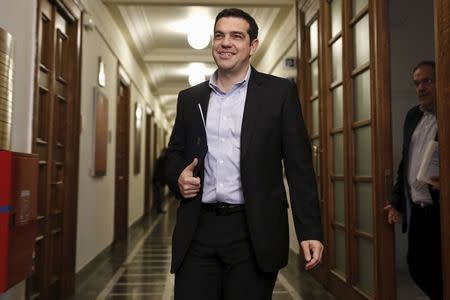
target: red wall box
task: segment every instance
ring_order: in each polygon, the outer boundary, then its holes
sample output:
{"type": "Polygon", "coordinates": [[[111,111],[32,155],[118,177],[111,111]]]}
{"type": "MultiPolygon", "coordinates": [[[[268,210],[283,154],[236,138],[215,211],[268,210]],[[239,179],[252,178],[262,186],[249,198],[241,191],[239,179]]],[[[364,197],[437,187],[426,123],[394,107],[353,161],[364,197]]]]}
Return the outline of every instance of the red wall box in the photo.
{"type": "Polygon", "coordinates": [[[32,273],[34,247],[35,247],[36,234],[38,167],[38,159],[37,155],[19,153],[0,150],[0,293],[2,293],[19,282],[24,280],[32,273]]]}

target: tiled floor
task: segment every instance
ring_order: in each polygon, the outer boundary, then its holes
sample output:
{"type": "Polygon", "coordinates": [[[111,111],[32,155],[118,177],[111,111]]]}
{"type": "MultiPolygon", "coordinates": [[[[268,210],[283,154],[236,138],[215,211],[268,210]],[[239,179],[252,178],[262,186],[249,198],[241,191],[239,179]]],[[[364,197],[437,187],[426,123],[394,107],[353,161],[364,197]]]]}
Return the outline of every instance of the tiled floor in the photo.
{"type": "MultiPolygon", "coordinates": [[[[75,296],[69,299],[75,300],[102,299],[127,299],[168,300],[173,299],[173,290],[174,276],[169,273],[171,245],[171,237],[175,217],[174,200],[172,200],[168,213],[161,215],[153,215],[146,218],[130,230],[128,242],[118,245],[102,254],[84,269],[77,277],[77,287],[75,296]]],[[[291,253],[289,265],[280,272],[274,289],[273,300],[333,300],[334,298],[329,294],[308,274],[299,270],[296,255],[291,253]]]]}

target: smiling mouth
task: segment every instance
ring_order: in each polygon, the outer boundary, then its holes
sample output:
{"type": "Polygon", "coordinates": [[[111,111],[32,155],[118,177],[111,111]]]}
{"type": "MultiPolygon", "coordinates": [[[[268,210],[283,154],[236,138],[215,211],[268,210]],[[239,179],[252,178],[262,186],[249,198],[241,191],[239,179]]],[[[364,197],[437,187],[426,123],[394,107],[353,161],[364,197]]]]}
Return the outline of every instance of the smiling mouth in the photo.
{"type": "Polygon", "coordinates": [[[219,52],[220,57],[230,57],[234,55],[234,53],[228,52],[219,52]]]}

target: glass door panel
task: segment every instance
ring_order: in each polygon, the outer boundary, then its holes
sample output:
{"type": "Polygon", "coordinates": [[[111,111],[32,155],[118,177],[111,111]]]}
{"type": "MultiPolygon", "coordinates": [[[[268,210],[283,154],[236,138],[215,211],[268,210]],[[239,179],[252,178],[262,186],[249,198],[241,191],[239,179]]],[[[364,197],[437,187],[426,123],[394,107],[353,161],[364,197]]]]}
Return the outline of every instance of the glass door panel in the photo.
{"type": "Polygon", "coordinates": [[[346,247],[345,232],[341,230],[337,229],[334,230],[335,244],[335,263],[334,267],[335,271],[336,271],[342,275],[345,276],[346,272],[347,258],[346,252],[346,247]]]}
{"type": "Polygon", "coordinates": [[[352,0],[352,17],[354,17],[364,8],[368,5],[368,0],[352,0]]]}
{"type": "Polygon", "coordinates": [[[370,74],[369,70],[368,70],[358,75],[354,78],[354,121],[360,121],[369,120],[371,111],[370,107],[371,103],[370,98],[371,94],[370,93],[370,74]]]}
{"type": "Polygon", "coordinates": [[[311,102],[311,111],[312,129],[312,133],[311,131],[312,136],[315,136],[319,134],[319,103],[318,99],[316,99],[311,102]]]}
{"type": "Polygon", "coordinates": [[[356,214],[357,223],[356,221],[357,230],[365,233],[372,234],[373,232],[373,219],[372,214],[373,216],[372,201],[372,184],[365,182],[356,182],[356,208],[357,216],[356,214]]]}
{"type": "Polygon", "coordinates": [[[312,91],[311,92],[311,96],[318,96],[319,84],[319,71],[318,60],[315,60],[315,61],[311,63],[311,87],[312,91]]]}
{"type": "Polygon", "coordinates": [[[331,3],[331,36],[333,37],[340,33],[342,29],[342,1],[340,0],[333,0],[331,3]]]}
{"type": "Polygon", "coordinates": [[[369,29],[369,17],[367,14],[362,18],[354,25],[353,32],[354,57],[354,67],[356,68],[369,62],[370,56],[370,50],[369,29]]]}
{"type": "Polygon", "coordinates": [[[318,21],[316,20],[311,24],[310,29],[310,56],[313,58],[318,56],[318,21]]]}
{"type": "Polygon", "coordinates": [[[358,251],[358,283],[357,285],[364,291],[369,294],[374,295],[374,266],[373,259],[374,255],[373,248],[373,242],[360,237],[357,241],[358,251]]]}
{"type": "Polygon", "coordinates": [[[332,82],[342,81],[342,38],[338,38],[332,45],[332,82]]]}
{"type": "Polygon", "coordinates": [[[332,92],[332,97],[333,101],[332,106],[333,107],[332,114],[332,124],[333,128],[342,128],[343,126],[343,93],[342,86],[337,86],[339,87],[334,88],[332,92]]]}
{"type": "Polygon", "coordinates": [[[341,225],[345,225],[345,203],[344,186],[344,182],[342,181],[337,180],[333,182],[334,207],[334,220],[335,222],[340,224],[341,225]]]}
{"type": "Polygon", "coordinates": [[[371,157],[372,149],[371,151],[372,146],[371,139],[371,126],[366,126],[364,127],[358,128],[354,130],[355,137],[355,162],[354,160],[355,168],[355,176],[366,176],[370,177],[372,174],[372,168],[371,157]]]}
{"type": "Polygon", "coordinates": [[[333,136],[333,165],[334,163],[333,175],[338,176],[344,176],[344,150],[343,139],[343,135],[342,133],[338,133],[333,136]]]}

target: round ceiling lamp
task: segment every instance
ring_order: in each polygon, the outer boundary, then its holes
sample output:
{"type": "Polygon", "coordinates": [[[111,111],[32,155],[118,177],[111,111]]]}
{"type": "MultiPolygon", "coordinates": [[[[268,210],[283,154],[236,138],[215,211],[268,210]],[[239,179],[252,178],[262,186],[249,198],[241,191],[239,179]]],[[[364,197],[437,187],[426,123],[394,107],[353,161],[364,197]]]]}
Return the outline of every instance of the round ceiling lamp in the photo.
{"type": "Polygon", "coordinates": [[[206,77],[202,74],[190,74],[188,78],[189,84],[192,86],[196,85],[206,80],[206,77]]]}
{"type": "Polygon", "coordinates": [[[202,30],[191,30],[187,35],[187,39],[190,46],[195,49],[203,49],[208,46],[208,45],[210,41],[210,35],[208,31],[202,30]]]}
{"type": "Polygon", "coordinates": [[[188,80],[190,85],[193,86],[202,82],[206,80],[204,64],[200,63],[191,63],[188,69],[188,80]]]}

